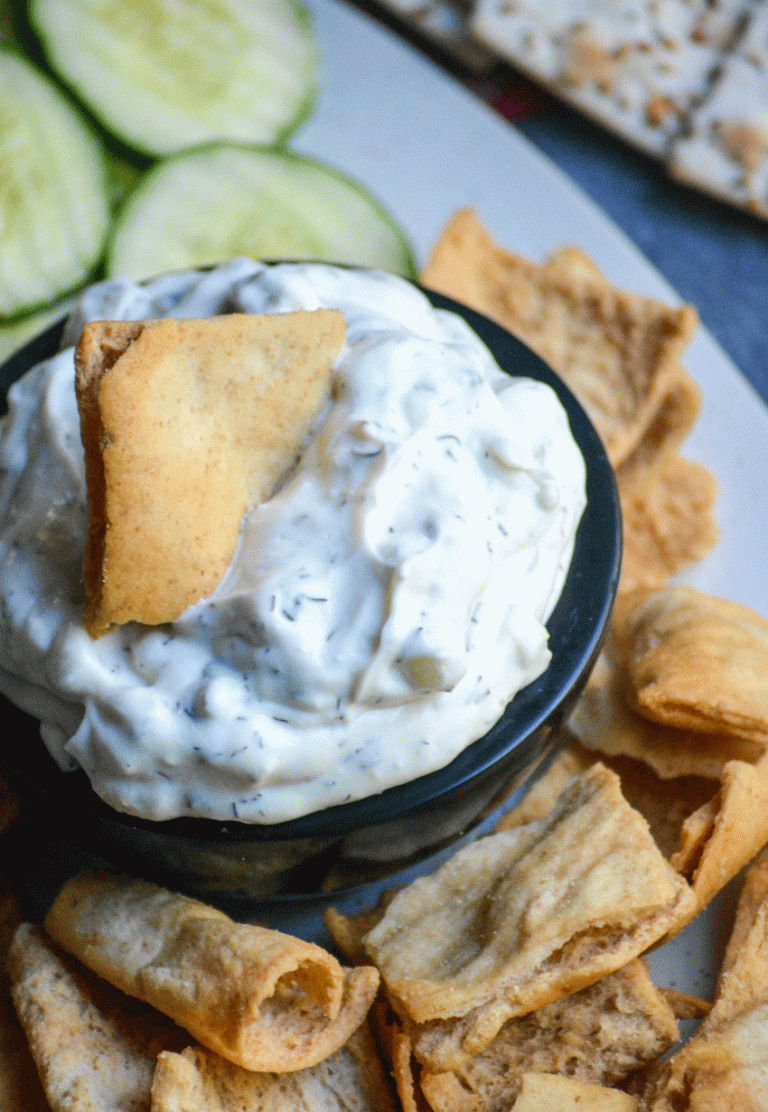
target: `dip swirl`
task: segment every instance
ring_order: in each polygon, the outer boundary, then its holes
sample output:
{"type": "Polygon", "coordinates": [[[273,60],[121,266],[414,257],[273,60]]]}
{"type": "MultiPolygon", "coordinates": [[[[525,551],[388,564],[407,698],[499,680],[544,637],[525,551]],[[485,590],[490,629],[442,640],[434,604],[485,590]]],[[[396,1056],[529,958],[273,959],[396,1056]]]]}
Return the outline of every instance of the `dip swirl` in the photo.
{"type": "Polygon", "coordinates": [[[513,695],[543,672],[549,661],[545,623],[561,591],[585,499],[585,468],[561,405],[547,385],[506,375],[461,317],[433,307],[417,288],[392,276],[312,264],[263,265],[238,259],[214,270],[169,276],[141,286],[112,280],[86,290],[67,326],[63,351],[32,370],[11,389],[0,441],[0,691],[41,720],[41,737],[62,768],[83,767],[98,795],[115,809],[153,820],[189,816],[258,823],[276,823],[380,791],[443,767],[496,722],[513,695]],[[86,320],[206,316],[231,311],[260,313],[338,307],[346,320],[347,341],[333,369],[333,397],[300,461],[272,498],[246,514],[235,558],[217,590],[169,625],[151,628],[132,623],[93,641],[83,627],[80,569],[87,531],[84,467],[75,394],[72,346],[86,320]]]}

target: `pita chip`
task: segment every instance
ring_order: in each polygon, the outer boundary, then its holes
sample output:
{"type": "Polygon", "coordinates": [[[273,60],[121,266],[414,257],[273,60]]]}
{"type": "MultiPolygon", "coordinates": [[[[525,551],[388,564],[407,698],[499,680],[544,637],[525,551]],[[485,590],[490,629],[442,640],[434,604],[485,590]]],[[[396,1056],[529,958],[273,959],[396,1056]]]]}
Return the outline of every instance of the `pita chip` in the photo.
{"type": "Polygon", "coordinates": [[[75,351],[76,384],[86,462],[89,509],[89,534],[84,566],[86,589],[85,625],[93,637],[132,620],[154,625],[172,620],[218,585],[234,554],[245,510],[267,498],[295,461],[329,392],[331,367],[344,342],[344,320],[336,310],[261,315],[233,314],[201,320],[183,319],[137,322],[94,322],[86,325],[75,351]]]}
{"type": "Polygon", "coordinates": [[[673,453],[639,482],[637,473],[625,472],[625,465],[619,468],[617,478],[621,503],[624,534],[620,592],[640,587],[658,587],[667,583],[671,577],[704,558],[718,542],[719,530],[713,513],[718,491],[715,478],[708,469],[673,453]]]}
{"type": "Polygon", "coordinates": [[[613,633],[629,679],[628,697],[636,713],[662,724],[707,733],[723,733],[764,746],[768,744],[768,621],[749,608],[681,585],[655,591],[640,589],[622,596],[614,614],[613,633]]]}
{"type": "Polygon", "coordinates": [[[486,837],[463,849],[431,876],[419,878],[395,896],[378,925],[365,938],[365,948],[378,967],[395,1010],[415,1023],[449,1019],[457,1026],[462,1053],[483,1051],[508,1019],[574,992],[627,963],[673,927],[694,901],[689,887],[664,860],[641,817],[622,798],[617,776],[598,764],[573,781],[547,819],[486,837]]]}
{"type": "Polygon", "coordinates": [[[496,321],[521,338],[556,371],[581,401],[602,439],[615,467],[637,450],[670,391],[679,389],[679,358],[696,328],[696,313],[689,305],[677,310],[657,301],[614,289],[577,250],[559,252],[547,263],[538,266],[497,246],[471,209],[457,212],[442,233],[420,278],[423,284],[466,304],[496,321]]]}
{"type": "Polygon", "coordinates": [[[166,1018],[138,1001],[130,999],[90,973],[58,950],[41,929],[25,922],[18,928],[11,948],[10,963],[14,1002],[31,1049],[52,1112],[149,1112],[151,1085],[157,1053],[164,1048],[182,1049],[190,1038],[166,1018]]]}
{"type": "Polygon", "coordinates": [[[201,1047],[188,1048],[181,1053],[163,1052],[159,1056],[152,1086],[152,1112],[285,1112],[351,1112],[396,1112],[394,1097],[375,1044],[367,1025],[363,1024],[347,1043],[323,1061],[309,1068],[288,1074],[250,1072],[201,1047]]]}
{"type": "Polygon", "coordinates": [[[569,721],[569,729],[583,746],[594,753],[611,758],[626,757],[647,763],[660,778],[698,777],[718,781],[728,760],[739,760],[752,763],[760,759],[764,750],[763,745],[724,733],[707,733],[662,725],[638,714],[631,705],[632,699],[627,675],[615,646],[610,638],[569,721]]]}
{"type": "Polygon", "coordinates": [[[511,1112],[636,1112],[638,1105],[636,1098],[625,1093],[600,1086],[550,1074],[533,1072],[523,1075],[521,1092],[511,1112]]]}
{"type": "MultiPolygon", "coordinates": [[[[691,815],[683,824],[679,848],[669,862],[688,879],[696,898],[697,910],[703,908],[768,843],[768,754],[754,766],[738,761],[727,762],[723,770],[720,789],[714,797],[691,815]]],[[[676,929],[684,925],[681,920],[676,929]]]]}
{"type": "Polygon", "coordinates": [[[647,1112],[762,1112],[768,1105],[768,905],[766,901],[766,857],[763,853],[748,872],[737,910],[735,924],[718,984],[714,1004],[693,1038],[665,1064],[659,1076],[652,1079],[641,1107],[647,1112]]]}
{"type": "Polygon", "coordinates": [[[13,937],[22,922],[18,898],[13,892],[6,891],[0,894],[0,1108],[5,1112],[50,1112],[50,1106],[47,1101],[24,1033],[13,1005],[8,969],[8,956],[13,937]]]}
{"type": "Polygon", "coordinates": [[[454,1071],[437,1072],[436,1063],[425,1055],[428,1039],[414,1038],[414,1052],[422,1064],[419,1084],[434,1112],[462,1112],[468,1105],[480,1112],[510,1107],[520,1091],[524,1075],[529,1072],[566,1075],[580,1081],[609,1086],[616,1085],[633,1072],[655,1060],[679,1040],[679,1030],[673,1013],[663,994],[652,983],[643,962],[637,958],[624,967],[579,992],[507,1022],[487,1048],[454,1071]]]}
{"type": "Polygon", "coordinates": [[[203,1045],[244,1068],[261,1072],[286,1072],[311,1066],[337,1050],[363,1021],[375,996],[379,978],[371,966],[346,970],[323,948],[267,928],[237,923],[214,908],[145,882],[98,872],[72,878],[54,901],[44,924],[50,935],[66,950],[116,987],[152,1005],[189,1031],[203,1045]]]}

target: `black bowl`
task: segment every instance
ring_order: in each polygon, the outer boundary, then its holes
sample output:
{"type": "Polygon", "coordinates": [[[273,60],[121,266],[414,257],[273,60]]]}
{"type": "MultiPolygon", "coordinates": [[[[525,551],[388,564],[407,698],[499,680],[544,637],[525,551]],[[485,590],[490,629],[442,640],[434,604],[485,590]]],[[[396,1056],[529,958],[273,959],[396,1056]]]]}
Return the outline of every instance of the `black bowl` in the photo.
{"type": "MultiPolygon", "coordinates": [[[[552,660],[545,672],[515,696],[496,725],[440,770],[375,795],[275,825],[256,825],[187,818],[155,823],[113,811],[96,796],[83,772],[61,773],[39,738],[38,723],[2,699],[6,738],[5,763],[35,793],[47,819],[43,825],[54,838],[96,855],[110,864],[218,902],[294,898],[334,887],[342,889],[393,873],[446,847],[470,831],[531,776],[555,745],[557,734],[582,690],[599,651],[616,594],[621,558],[621,517],[614,475],[600,440],[578,401],[551,369],[523,343],[490,320],[438,294],[425,290],[433,305],[458,312],[483,339],[504,371],[545,382],[554,389],[568,414],[571,429],[587,464],[587,504],[577,533],[572,562],[559,600],[547,624],[552,660]]],[[[63,328],[62,321],[25,346],[0,369],[0,387],[5,391],[23,372],[57,351],[63,328]]]]}

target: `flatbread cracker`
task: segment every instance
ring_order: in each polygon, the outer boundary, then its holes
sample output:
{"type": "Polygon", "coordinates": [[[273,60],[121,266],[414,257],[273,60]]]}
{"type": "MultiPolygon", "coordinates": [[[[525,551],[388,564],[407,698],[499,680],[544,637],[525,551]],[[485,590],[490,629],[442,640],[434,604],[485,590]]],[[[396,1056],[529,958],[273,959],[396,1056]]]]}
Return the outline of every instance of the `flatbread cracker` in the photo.
{"type": "Polygon", "coordinates": [[[591,983],[631,960],[669,930],[693,903],[693,893],[659,853],[642,818],[622,799],[617,776],[597,765],[572,782],[548,819],[484,838],[460,851],[433,875],[420,878],[396,895],[379,924],[366,936],[365,947],[379,969],[394,1008],[415,1023],[448,1018],[465,1027],[460,1039],[465,1053],[481,1052],[510,1017],[521,1015],[591,983]]]}
{"type": "Polygon", "coordinates": [[[614,614],[612,628],[629,682],[627,696],[636,713],[661,724],[707,733],[725,733],[765,747],[768,743],[768,622],[748,607],[682,586],[657,590],[637,590],[622,596],[614,614]]]}
{"type": "Polygon", "coordinates": [[[485,1112],[510,1107],[518,1095],[524,1074],[530,1071],[566,1075],[580,1081],[613,1086],[660,1056],[679,1040],[680,1033],[672,1010],[662,993],[653,986],[643,962],[637,959],[588,988],[506,1023],[489,1046],[456,1071],[436,1072],[436,1061],[429,1061],[428,1031],[414,1041],[414,1052],[422,1061],[419,1084],[434,1112],[463,1112],[469,1106],[476,1112],[485,1112]]]}
{"type": "Polygon", "coordinates": [[[166,319],[154,322],[93,322],[85,327],[75,352],[77,392],[86,462],[90,522],[84,573],[86,585],[85,626],[94,637],[116,625],[136,620],[152,625],[170,621],[218,586],[234,554],[244,512],[267,497],[294,462],[329,392],[331,366],[344,340],[344,320],[336,310],[265,315],[234,314],[202,320],[166,319]]]}
{"type": "Polygon", "coordinates": [[[396,1112],[395,1101],[372,1036],[364,1023],[344,1046],[313,1067],[289,1074],[255,1073],[243,1069],[200,1047],[189,1048],[180,1054],[165,1052],[159,1055],[152,1088],[152,1112],[293,1112],[352,1112],[396,1112]]]}
{"type": "Polygon", "coordinates": [[[755,4],[748,7],[748,22],[744,33],[720,66],[716,81],[691,114],[687,127],[672,143],[668,159],[669,169],[676,178],[761,216],[768,216],[768,51],[768,12],[763,5],[755,4]]]}
{"type": "MultiPolygon", "coordinates": [[[[56,1112],[149,1112],[151,1084],[158,1052],[164,1048],[182,1049],[190,1038],[166,1018],[140,1002],[127,997],[100,980],[59,951],[39,928],[27,923],[18,928],[11,950],[10,964],[14,1002],[24,1028],[51,1108],[56,1112]]],[[[2,1112],[10,1112],[4,1103],[2,1112]]]]}
{"type": "Polygon", "coordinates": [[[479,40],[555,93],[648,153],[661,156],[670,137],[678,132],[688,108],[706,91],[721,49],[734,33],[735,19],[711,21],[706,3],[635,4],[630,17],[622,4],[582,0],[580,4],[554,5],[537,0],[478,0],[471,25],[479,40]]]}
{"type": "Polygon", "coordinates": [[[94,872],[75,877],[65,885],[45,919],[46,930],[62,947],[115,986],[159,1009],[189,1031],[203,1045],[244,1068],[259,1071],[286,1072],[310,1067],[338,1049],[365,1019],[380,980],[371,966],[344,970],[332,956],[318,946],[266,928],[236,923],[214,908],[142,881],[94,872]]]}
{"type": "Polygon", "coordinates": [[[676,310],[658,301],[619,291],[587,270],[578,254],[560,255],[541,267],[506,251],[495,243],[470,209],[457,212],[442,233],[421,276],[422,282],[494,319],[522,339],[553,367],[581,401],[600,435],[615,467],[636,451],[669,392],[679,382],[679,358],[696,328],[696,313],[689,305],[676,310]]]}

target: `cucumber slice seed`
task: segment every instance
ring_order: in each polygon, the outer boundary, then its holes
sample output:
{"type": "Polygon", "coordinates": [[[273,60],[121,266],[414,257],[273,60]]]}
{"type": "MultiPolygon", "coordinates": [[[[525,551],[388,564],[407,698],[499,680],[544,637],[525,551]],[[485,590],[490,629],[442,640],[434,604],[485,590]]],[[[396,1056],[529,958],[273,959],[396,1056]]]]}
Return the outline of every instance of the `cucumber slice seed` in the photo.
{"type": "Polygon", "coordinates": [[[294,0],[30,0],[30,17],[51,65],[109,131],[128,146],[154,157],[216,139],[250,142],[283,142],[308,114],[318,89],[319,53],[306,11],[294,0]]]}
{"type": "Polygon", "coordinates": [[[117,217],[107,257],[108,275],[138,280],[170,270],[181,270],[243,255],[258,259],[309,259],[371,266],[415,277],[413,254],[405,235],[390,214],[365,188],[335,169],[313,159],[273,147],[214,144],[187,151],[157,164],[138,185],[117,217]]]}
{"type": "Polygon", "coordinates": [[[100,258],[110,220],[108,183],[105,163],[97,139],[78,111],[36,68],[15,53],[0,50],[0,317],[12,317],[48,303],[83,282],[100,258]]]}

